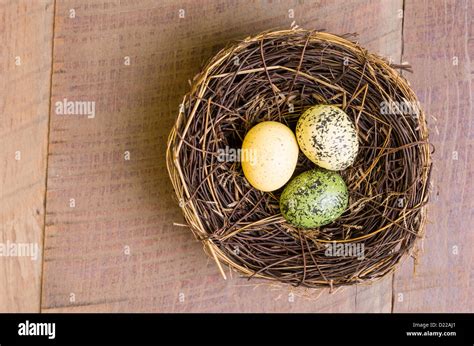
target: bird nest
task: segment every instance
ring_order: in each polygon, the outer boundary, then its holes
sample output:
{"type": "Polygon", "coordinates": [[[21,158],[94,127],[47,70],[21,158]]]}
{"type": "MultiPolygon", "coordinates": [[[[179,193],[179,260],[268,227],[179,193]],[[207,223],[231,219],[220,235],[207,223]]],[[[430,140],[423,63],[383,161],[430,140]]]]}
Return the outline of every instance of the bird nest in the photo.
{"type": "MultiPolygon", "coordinates": [[[[222,275],[226,278],[225,264],[248,277],[259,277],[297,286],[314,287],[334,287],[375,280],[393,271],[406,255],[412,254],[417,239],[423,237],[426,220],[426,208],[431,167],[430,150],[425,115],[408,83],[397,71],[410,70],[408,65],[393,65],[385,59],[369,52],[351,39],[353,35],[338,36],[331,33],[294,29],[263,33],[246,39],[217,53],[193,80],[191,90],[181,103],[178,117],[169,137],[167,152],[167,168],[181,208],[192,232],[202,242],[207,253],[215,260],[222,275]],[[287,222],[280,213],[279,200],[282,189],[268,193],[254,189],[244,177],[239,159],[239,149],[248,130],[257,123],[270,120],[284,123],[294,130],[300,114],[309,107],[318,104],[330,104],[342,108],[354,123],[359,138],[359,153],[353,165],[340,172],[349,189],[349,204],[342,216],[330,224],[314,229],[297,229],[287,222]]],[[[300,153],[295,175],[316,166],[300,153]]]]}

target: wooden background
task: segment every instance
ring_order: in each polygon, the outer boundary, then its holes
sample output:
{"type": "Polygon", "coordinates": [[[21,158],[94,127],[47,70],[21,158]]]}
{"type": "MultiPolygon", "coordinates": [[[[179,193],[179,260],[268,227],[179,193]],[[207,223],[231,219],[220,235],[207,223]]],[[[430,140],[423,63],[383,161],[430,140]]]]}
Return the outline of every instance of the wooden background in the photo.
{"type": "Polygon", "coordinates": [[[473,125],[474,31],[474,5],[472,0],[235,1],[151,0],[126,1],[110,0],[0,0],[0,242],[39,243],[42,256],[36,261],[22,257],[0,257],[0,312],[133,312],[392,312],[474,312],[473,227],[474,129],[473,125]],[[334,33],[359,32],[359,42],[378,54],[412,64],[415,72],[407,76],[429,116],[430,138],[435,147],[433,197],[425,239],[420,245],[416,274],[410,257],[394,275],[372,285],[347,288],[334,293],[279,288],[236,277],[225,281],[186,228],[172,225],[183,221],[165,168],[165,144],[183,94],[188,90],[188,83],[206,59],[230,41],[271,28],[288,28],[293,21],[303,28],[325,29],[334,33]],[[54,104],[64,99],[96,102],[96,117],[56,114],[54,104]]]}

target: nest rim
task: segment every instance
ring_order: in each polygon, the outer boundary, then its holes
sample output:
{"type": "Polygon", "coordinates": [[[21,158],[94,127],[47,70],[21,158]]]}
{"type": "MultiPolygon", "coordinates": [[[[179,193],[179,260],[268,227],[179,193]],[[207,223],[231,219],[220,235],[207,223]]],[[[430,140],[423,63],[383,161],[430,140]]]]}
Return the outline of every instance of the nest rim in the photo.
{"type": "MultiPolygon", "coordinates": [[[[395,80],[397,89],[411,100],[418,100],[409,83],[396,69],[411,71],[409,66],[391,64],[383,58],[366,50],[357,43],[350,40],[351,35],[340,36],[321,31],[310,31],[297,28],[287,30],[271,31],[248,37],[237,43],[224,48],[211,58],[202,70],[194,78],[190,90],[184,97],[175,123],[169,135],[166,153],[167,168],[177,198],[185,219],[196,238],[203,243],[205,252],[215,261],[222,276],[226,279],[225,265],[249,278],[253,277],[312,288],[348,286],[354,284],[377,281],[400,267],[400,263],[415,252],[415,243],[424,236],[427,219],[427,206],[429,199],[429,189],[432,161],[426,115],[419,105],[417,111],[419,141],[413,144],[420,150],[420,158],[418,178],[422,183],[418,204],[410,208],[404,207],[402,215],[394,222],[405,220],[410,213],[416,213],[418,220],[414,238],[405,245],[401,255],[386,266],[382,260],[364,268],[358,269],[356,274],[342,270],[341,274],[329,279],[322,274],[316,259],[314,263],[321,274],[307,281],[307,254],[304,250],[304,240],[309,248],[308,241],[314,243],[316,247],[326,244],[342,244],[370,238],[394,226],[393,222],[372,232],[349,239],[324,239],[308,236],[307,232],[290,227],[288,233],[296,242],[301,241],[303,261],[293,277],[283,270],[281,278],[265,271],[272,266],[268,264],[259,270],[248,266],[245,261],[239,262],[223,243],[234,235],[245,231],[245,225],[226,235],[217,237],[202,218],[198,203],[195,199],[196,194],[208,177],[197,187],[189,183],[189,173],[184,170],[181,154],[184,147],[199,152],[198,148],[187,142],[186,137],[196,116],[200,115],[210,82],[214,79],[263,72],[268,76],[270,71],[282,69],[294,74],[291,90],[299,77],[315,80],[328,88],[335,87],[339,81],[332,85],[301,70],[301,64],[306,51],[313,41],[322,41],[351,52],[365,60],[383,67],[387,80],[395,80]],[[263,47],[264,42],[282,39],[292,39],[297,37],[302,48],[301,60],[297,68],[289,68],[283,64],[268,66],[263,56],[261,68],[244,69],[233,72],[212,74],[233,56],[237,56],[256,43],[263,47]]],[[[281,215],[275,214],[253,222],[254,226],[266,222],[274,225],[286,222],[281,215]]],[[[341,269],[337,266],[354,267],[354,263],[345,262],[341,264],[335,263],[335,269],[341,269]]],[[[207,109],[212,106],[211,99],[207,98],[207,109]]],[[[277,199],[272,193],[266,193],[277,199]]],[[[270,85],[273,80],[269,77],[270,85]]]]}

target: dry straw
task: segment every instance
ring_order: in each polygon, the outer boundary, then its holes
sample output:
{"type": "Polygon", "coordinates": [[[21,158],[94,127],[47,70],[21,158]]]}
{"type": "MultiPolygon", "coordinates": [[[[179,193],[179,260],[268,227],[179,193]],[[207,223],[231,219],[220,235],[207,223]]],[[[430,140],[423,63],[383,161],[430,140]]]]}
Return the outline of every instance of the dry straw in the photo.
{"type": "MultiPolygon", "coordinates": [[[[167,167],[184,216],[195,236],[202,242],[207,253],[216,261],[223,276],[227,265],[248,277],[260,277],[296,286],[315,287],[334,287],[375,280],[393,271],[404,256],[412,253],[417,239],[423,236],[431,168],[430,149],[425,115],[408,83],[396,70],[409,70],[409,66],[394,65],[349,40],[351,35],[338,36],[324,32],[294,29],[262,33],[224,49],[214,56],[193,80],[191,91],[185,96],[175,125],[170,134],[167,152],[167,167]],[[280,121],[294,129],[298,117],[305,108],[316,104],[331,104],[341,107],[352,119],[357,129],[360,145],[359,155],[353,166],[341,172],[350,190],[350,203],[345,213],[332,224],[312,230],[296,229],[285,221],[278,210],[280,190],[273,193],[263,193],[251,187],[243,175],[239,162],[220,159],[220,155],[230,148],[239,149],[247,131],[258,122],[266,120],[280,121]],[[363,244],[364,256],[328,256],[328,248],[341,249],[341,244],[363,244]]],[[[296,174],[315,166],[300,154],[296,174]]]]}

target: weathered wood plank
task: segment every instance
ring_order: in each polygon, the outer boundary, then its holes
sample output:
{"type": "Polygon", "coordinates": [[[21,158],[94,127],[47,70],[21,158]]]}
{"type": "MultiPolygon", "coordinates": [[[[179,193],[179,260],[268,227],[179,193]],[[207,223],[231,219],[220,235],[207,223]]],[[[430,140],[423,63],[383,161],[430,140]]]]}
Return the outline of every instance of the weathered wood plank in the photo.
{"type": "Polygon", "coordinates": [[[474,66],[471,61],[474,54],[474,28],[472,20],[474,13],[474,3],[468,0],[460,1],[407,1],[405,7],[404,48],[403,59],[412,64],[415,73],[408,76],[429,118],[430,138],[435,148],[433,178],[434,185],[432,199],[429,209],[429,223],[415,275],[413,261],[407,261],[400,272],[395,275],[394,288],[394,312],[470,312],[474,311],[473,286],[473,251],[474,235],[473,231],[474,189],[472,182],[474,175],[474,137],[473,86],[474,66]]]}
{"type": "Polygon", "coordinates": [[[383,2],[370,1],[256,2],[226,1],[113,1],[107,0],[86,2],[76,0],[57,3],[52,96],[52,106],[62,100],[95,102],[95,118],[84,115],[57,115],[52,107],[47,202],[47,216],[44,272],[43,311],[296,311],[350,312],[355,311],[388,311],[391,298],[391,278],[368,288],[351,288],[316,300],[317,293],[298,290],[293,297],[290,290],[260,285],[259,281],[248,281],[234,277],[226,281],[222,279],[215,265],[206,258],[200,246],[186,228],[173,226],[173,222],[183,222],[165,167],[165,149],[168,132],[173,124],[182,95],[188,90],[188,83],[205,60],[230,41],[271,28],[288,28],[293,20],[302,27],[328,30],[336,33],[359,32],[361,42],[373,50],[398,60],[401,52],[401,19],[397,15],[403,4],[399,0],[383,2]]]}
{"type": "Polygon", "coordinates": [[[45,0],[40,1],[23,0],[0,2],[0,162],[1,166],[0,179],[0,245],[4,249],[0,258],[0,312],[38,312],[40,308],[42,253],[42,244],[44,225],[44,208],[47,161],[47,147],[51,66],[51,47],[53,39],[53,1],[45,0]],[[15,254],[12,250],[22,247],[26,251],[15,254]]]}

